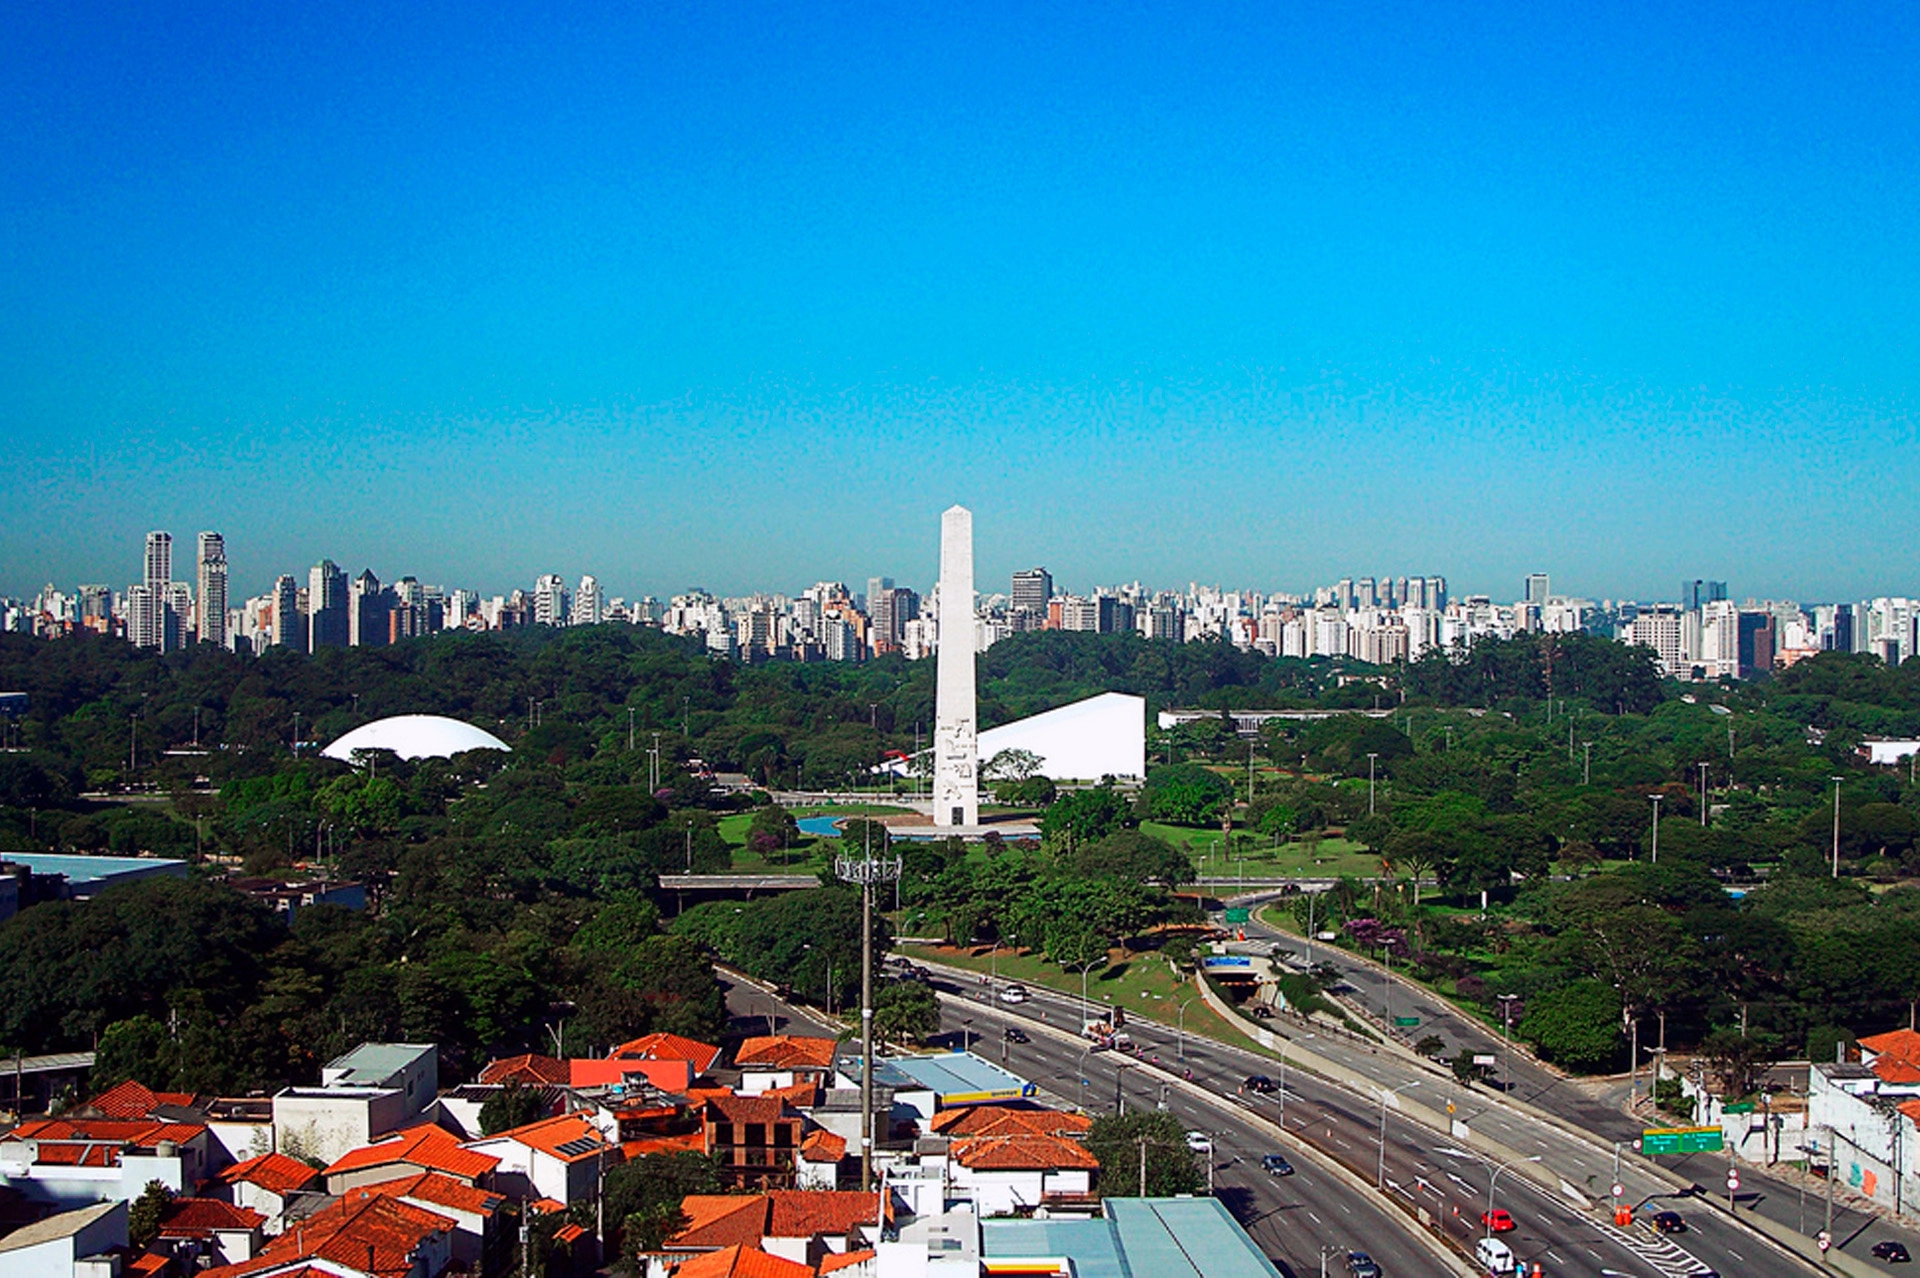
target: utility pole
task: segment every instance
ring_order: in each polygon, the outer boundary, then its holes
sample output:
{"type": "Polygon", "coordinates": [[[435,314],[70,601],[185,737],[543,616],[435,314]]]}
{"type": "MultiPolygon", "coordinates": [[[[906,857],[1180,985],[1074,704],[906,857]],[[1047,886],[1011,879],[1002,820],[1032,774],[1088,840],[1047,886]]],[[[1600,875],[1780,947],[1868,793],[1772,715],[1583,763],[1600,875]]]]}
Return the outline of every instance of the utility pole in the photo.
{"type": "Polygon", "coordinates": [[[866,824],[866,842],[860,859],[843,856],[835,859],[835,872],[839,879],[860,884],[862,894],[862,929],[861,1018],[862,1057],[861,1080],[862,1106],[861,1129],[861,1189],[867,1193],[873,1189],[873,1067],[872,916],[873,888],[876,882],[895,881],[900,877],[902,863],[898,857],[875,857],[871,848],[871,821],[866,824]]]}
{"type": "Polygon", "coordinates": [[[1658,858],[1659,806],[1664,796],[1659,794],[1655,794],[1650,797],[1653,804],[1653,814],[1651,856],[1651,863],[1657,865],[1658,858]]]}
{"type": "Polygon", "coordinates": [[[629,721],[629,727],[627,747],[627,752],[633,752],[635,745],[635,725],[634,721],[635,707],[629,706],[627,710],[629,721]]]}
{"type": "Polygon", "coordinates": [[[1583,780],[1583,786],[1591,785],[1591,757],[1592,741],[1585,741],[1581,743],[1584,755],[1583,780]]]}
{"type": "Polygon", "coordinates": [[[1698,764],[1700,775],[1700,823],[1703,828],[1708,825],[1708,780],[1707,775],[1708,765],[1704,760],[1698,764]]]}

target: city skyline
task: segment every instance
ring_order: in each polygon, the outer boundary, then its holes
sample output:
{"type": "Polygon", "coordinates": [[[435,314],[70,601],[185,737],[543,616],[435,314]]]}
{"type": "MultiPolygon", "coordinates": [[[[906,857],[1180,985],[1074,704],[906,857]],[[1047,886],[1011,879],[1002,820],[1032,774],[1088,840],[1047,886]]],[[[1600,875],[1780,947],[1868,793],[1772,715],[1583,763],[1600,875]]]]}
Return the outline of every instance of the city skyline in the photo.
{"type": "Polygon", "coordinates": [[[18,595],[52,578],[122,583],[121,546],[154,527],[223,529],[246,590],[323,552],[343,564],[427,564],[446,580],[516,580],[583,565],[626,590],[916,572],[921,512],[961,501],[980,516],[983,576],[1045,558],[1064,579],[1309,581],[1367,564],[1425,563],[1492,594],[1540,564],[1596,596],[1652,595],[1709,563],[1757,596],[1858,597],[1899,579],[1920,523],[1914,411],[1920,332],[1909,218],[1920,183],[1913,12],[1704,6],[1683,11],[1583,12],[1502,3],[1467,13],[1133,11],[1104,20],[1020,8],[766,15],[728,6],[504,23],[403,1],[368,40],[347,12],[262,13],[227,23],[164,4],[140,24],[66,8],[21,14],[0,51],[21,126],[0,140],[9,196],[0,206],[0,428],[13,448],[1,487],[0,588],[18,595]]]}

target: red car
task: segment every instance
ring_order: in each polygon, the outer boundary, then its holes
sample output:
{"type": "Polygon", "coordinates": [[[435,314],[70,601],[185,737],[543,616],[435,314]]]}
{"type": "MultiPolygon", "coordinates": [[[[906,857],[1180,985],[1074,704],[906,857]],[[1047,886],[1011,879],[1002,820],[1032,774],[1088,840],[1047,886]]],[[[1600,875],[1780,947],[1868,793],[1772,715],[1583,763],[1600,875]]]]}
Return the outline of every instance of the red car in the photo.
{"type": "Polygon", "coordinates": [[[1516,1228],[1515,1222],[1507,1210],[1497,1208],[1483,1214],[1482,1222],[1491,1232],[1498,1233],[1510,1231],[1516,1228]]]}

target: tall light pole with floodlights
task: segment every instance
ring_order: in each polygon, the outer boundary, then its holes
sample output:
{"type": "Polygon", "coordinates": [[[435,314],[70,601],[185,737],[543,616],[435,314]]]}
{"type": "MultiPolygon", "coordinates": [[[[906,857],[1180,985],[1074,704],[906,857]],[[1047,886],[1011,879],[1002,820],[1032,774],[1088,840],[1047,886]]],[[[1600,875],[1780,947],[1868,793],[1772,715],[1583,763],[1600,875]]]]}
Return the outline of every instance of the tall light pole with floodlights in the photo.
{"type": "Polygon", "coordinates": [[[1370,817],[1375,814],[1375,783],[1376,763],[1378,756],[1378,752],[1368,752],[1367,756],[1369,763],[1369,804],[1368,813],[1370,817]]]}
{"type": "Polygon", "coordinates": [[[847,855],[836,858],[835,875],[842,880],[860,884],[862,897],[861,1034],[862,1048],[861,1086],[862,1100],[861,1131],[861,1184],[863,1192],[871,1192],[873,1169],[873,1002],[872,909],[875,883],[898,881],[903,864],[899,857],[875,856],[871,846],[872,821],[865,824],[866,844],[859,858],[847,855]]]}
{"type": "Polygon", "coordinates": [[[1658,857],[1658,841],[1660,804],[1665,795],[1655,794],[1649,796],[1653,805],[1652,841],[1651,846],[1651,862],[1657,865],[1658,857]]]}

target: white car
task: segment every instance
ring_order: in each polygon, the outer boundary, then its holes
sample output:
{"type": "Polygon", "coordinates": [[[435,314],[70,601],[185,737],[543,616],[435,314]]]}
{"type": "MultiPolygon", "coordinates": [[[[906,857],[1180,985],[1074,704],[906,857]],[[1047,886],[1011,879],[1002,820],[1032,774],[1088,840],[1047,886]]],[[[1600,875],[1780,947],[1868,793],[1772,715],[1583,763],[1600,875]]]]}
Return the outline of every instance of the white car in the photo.
{"type": "Polygon", "coordinates": [[[1021,984],[1009,984],[1001,990],[999,996],[1000,1001],[1006,1004],[1019,1004],[1028,1001],[1028,990],[1021,984]]]}
{"type": "Polygon", "coordinates": [[[1211,1154],[1213,1150],[1213,1144],[1210,1138],[1206,1133],[1199,1131],[1188,1131],[1185,1135],[1187,1145],[1191,1152],[1206,1154],[1211,1154]]]}

